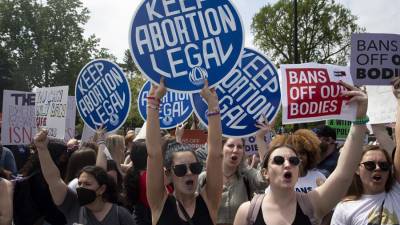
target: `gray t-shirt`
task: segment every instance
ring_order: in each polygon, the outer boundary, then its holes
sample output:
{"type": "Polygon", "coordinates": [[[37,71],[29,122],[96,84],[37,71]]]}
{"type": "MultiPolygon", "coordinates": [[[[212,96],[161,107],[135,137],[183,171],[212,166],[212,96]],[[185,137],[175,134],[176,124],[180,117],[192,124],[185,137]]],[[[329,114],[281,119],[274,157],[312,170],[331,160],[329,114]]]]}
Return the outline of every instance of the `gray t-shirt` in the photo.
{"type": "Polygon", "coordinates": [[[69,188],[68,187],[66,196],[64,201],[59,207],[60,211],[62,211],[65,216],[67,220],[67,224],[70,225],[82,224],[87,225],[135,225],[133,218],[128,211],[124,208],[114,204],[111,209],[102,221],[98,221],[88,208],[80,207],[78,202],[77,195],[74,191],[69,188]]]}

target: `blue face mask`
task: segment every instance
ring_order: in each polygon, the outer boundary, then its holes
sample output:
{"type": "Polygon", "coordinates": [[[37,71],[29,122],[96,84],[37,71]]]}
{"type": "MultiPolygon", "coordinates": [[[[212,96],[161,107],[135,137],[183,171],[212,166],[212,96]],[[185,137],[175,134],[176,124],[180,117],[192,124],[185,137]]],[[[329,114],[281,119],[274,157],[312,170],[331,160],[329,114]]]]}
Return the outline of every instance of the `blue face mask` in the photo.
{"type": "Polygon", "coordinates": [[[91,203],[95,201],[97,196],[95,190],[93,190],[81,187],[77,187],[79,188],[76,188],[78,199],[78,203],[79,201],[80,206],[83,206],[91,203]]]}

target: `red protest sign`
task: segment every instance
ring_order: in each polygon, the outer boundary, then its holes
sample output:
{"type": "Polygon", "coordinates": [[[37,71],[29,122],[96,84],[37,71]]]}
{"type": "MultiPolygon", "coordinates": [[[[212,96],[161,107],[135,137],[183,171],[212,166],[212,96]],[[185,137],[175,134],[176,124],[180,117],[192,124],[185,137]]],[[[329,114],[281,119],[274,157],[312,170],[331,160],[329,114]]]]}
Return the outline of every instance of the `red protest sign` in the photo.
{"type": "Polygon", "coordinates": [[[349,106],[344,104],[348,99],[341,96],[341,93],[347,89],[338,83],[339,80],[343,80],[349,83],[348,79],[351,78],[348,72],[348,67],[343,67],[330,65],[310,64],[305,64],[301,65],[281,65],[282,75],[283,117],[283,123],[287,123],[310,122],[334,118],[351,119],[355,111],[350,109],[349,106]]]}

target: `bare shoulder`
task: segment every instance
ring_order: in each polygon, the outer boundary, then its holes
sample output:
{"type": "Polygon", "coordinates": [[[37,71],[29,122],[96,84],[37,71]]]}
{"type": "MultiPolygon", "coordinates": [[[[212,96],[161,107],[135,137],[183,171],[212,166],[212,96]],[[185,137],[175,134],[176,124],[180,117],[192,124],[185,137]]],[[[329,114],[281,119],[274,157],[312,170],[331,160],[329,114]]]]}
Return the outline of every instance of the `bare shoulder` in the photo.
{"type": "Polygon", "coordinates": [[[250,206],[250,202],[249,201],[242,203],[238,210],[235,217],[234,224],[235,225],[246,225],[247,223],[247,217],[250,206]]]}

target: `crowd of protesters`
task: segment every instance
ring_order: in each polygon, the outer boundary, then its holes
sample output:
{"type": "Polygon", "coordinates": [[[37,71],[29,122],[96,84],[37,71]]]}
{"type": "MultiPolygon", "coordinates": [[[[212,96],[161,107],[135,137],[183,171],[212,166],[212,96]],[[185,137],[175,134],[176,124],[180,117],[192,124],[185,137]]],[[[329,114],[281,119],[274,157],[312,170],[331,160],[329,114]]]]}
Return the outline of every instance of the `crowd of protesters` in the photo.
{"type": "MultiPolygon", "coordinates": [[[[30,146],[0,146],[0,225],[83,224],[157,225],[178,224],[201,225],[216,224],[220,225],[327,224],[399,224],[400,208],[400,155],[396,149],[400,144],[400,132],[395,132],[394,139],[389,135],[384,125],[372,125],[377,142],[365,145],[368,95],[362,90],[342,82],[348,91],[341,93],[357,106],[357,113],[344,144],[337,143],[335,130],[323,124],[312,129],[299,129],[291,133],[275,134],[272,121],[256,122],[259,130],[256,134],[257,154],[250,157],[245,152],[245,140],[240,138],[223,138],[216,91],[208,88],[207,80],[200,94],[208,104],[208,118],[207,143],[204,148],[193,149],[188,145],[180,144],[184,126],[178,126],[175,133],[176,137],[160,130],[159,115],[160,100],[167,93],[162,79],[159,85],[152,85],[147,101],[147,120],[144,137],[135,137],[135,131],[128,131],[124,136],[116,134],[108,135],[100,126],[91,142],[83,142],[73,138],[66,143],[47,137],[47,130],[39,130],[30,146]],[[268,144],[263,137],[271,133],[273,137],[268,144]]],[[[393,84],[394,95],[400,101],[400,77],[393,84]]],[[[400,130],[400,115],[396,115],[396,131],[400,130]]]]}

